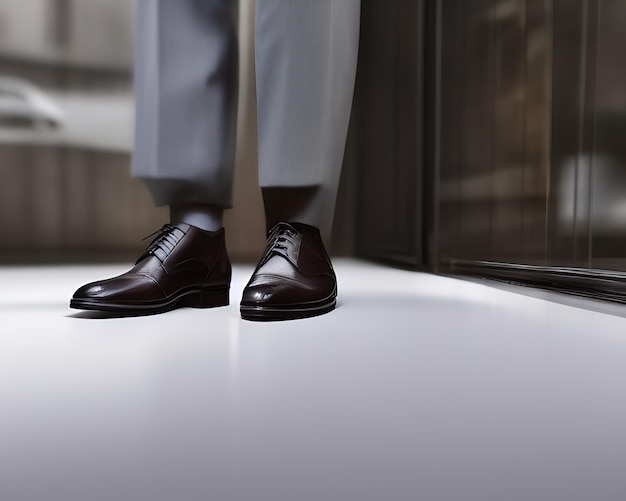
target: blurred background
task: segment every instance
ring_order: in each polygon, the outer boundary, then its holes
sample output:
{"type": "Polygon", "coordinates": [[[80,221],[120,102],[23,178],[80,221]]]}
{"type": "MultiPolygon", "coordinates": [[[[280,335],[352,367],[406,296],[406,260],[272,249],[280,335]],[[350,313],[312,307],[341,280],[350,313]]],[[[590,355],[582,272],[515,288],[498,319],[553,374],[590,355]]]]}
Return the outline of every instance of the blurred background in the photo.
{"type": "MultiPolygon", "coordinates": [[[[146,244],[140,239],[153,232],[169,219],[167,208],[154,208],[148,190],[129,176],[134,131],[133,56],[134,1],[122,0],[0,0],[0,260],[7,262],[129,261],[146,244]]],[[[226,211],[230,254],[237,260],[255,260],[264,247],[264,221],[256,169],[256,114],[253,71],[253,0],[241,0],[240,34],[241,50],[241,82],[235,202],[236,210],[226,211]]]]}
{"type": "MultiPolygon", "coordinates": [[[[626,271],[626,73],[621,47],[626,46],[626,2],[619,0],[419,0],[398,2],[362,1],[362,33],[356,91],[338,203],[333,248],[335,254],[363,256],[411,267],[448,271],[456,261],[479,261],[626,271]]],[[[56,262],[131,259],[143,245],[139,238],[159,228],[167,215],[154,208],[145,188],[129,177],[133,127],[132,61],[133,2],[121,0],[0,0],[0,259],[4,262],[56,262]]],[[[264,244],[261,202],[256,180],[256,129],[253,59],[254,0],[240,0],[241,83],[235,209],[228,212],[228,246],[235,260],[255,260],[264,244]]]]}
{"type": "Polygon", "coordinates": [[[471,2],[439,1],[439,23],[437,88],[437,186],[438,234],[436,253],[444,262],[448,257],[518,263],[626,270],[626,67],[622,50],[626,42],[626,2],[615,0],[480,0],[471,2]]]}

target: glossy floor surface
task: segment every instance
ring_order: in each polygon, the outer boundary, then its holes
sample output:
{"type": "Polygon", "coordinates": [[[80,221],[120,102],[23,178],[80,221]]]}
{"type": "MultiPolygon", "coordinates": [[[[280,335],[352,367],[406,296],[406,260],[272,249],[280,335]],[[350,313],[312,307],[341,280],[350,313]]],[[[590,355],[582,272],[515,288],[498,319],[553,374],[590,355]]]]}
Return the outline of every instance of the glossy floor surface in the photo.
{"type": "Polygon", "coordinates": [[[580,301],[577,307],[555,295],[532,297],[486,284],[386,268],[358,261],[340,260],[336,262],[340,291],[339,308],[319,318],[279,323],[255,323],[239,320],[238,300],[252,267],[236,266],[229,307],[210,310],[184,310],[143,318],[104,318],[68,309],[70,293],[82,283],[125,270],[122,266],[0,268],[0,500],[5,501],[507,501],[623,501],[626,497],[626,320],[621,309],[580,301]]]}

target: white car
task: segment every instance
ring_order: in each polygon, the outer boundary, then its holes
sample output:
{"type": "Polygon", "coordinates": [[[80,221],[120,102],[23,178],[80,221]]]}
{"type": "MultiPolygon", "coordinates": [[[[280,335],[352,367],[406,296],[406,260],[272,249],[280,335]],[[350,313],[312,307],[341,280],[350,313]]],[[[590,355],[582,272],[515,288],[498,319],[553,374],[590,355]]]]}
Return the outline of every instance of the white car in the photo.
{"type": "Polygon", "coordinates": [[[0,126],[47,126],[58,127],[63,125],[65,118],[63,111],[52,99],[30,82],[17,78],[0,75],[0,126]]]}

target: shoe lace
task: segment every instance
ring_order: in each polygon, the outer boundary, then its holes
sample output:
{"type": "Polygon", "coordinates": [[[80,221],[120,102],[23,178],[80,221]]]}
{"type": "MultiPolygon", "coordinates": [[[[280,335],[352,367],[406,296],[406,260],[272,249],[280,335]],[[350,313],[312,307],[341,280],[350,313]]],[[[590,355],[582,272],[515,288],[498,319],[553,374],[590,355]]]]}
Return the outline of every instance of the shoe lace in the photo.
{"type": "Polygon", "coordinates": [[[174,226],[166,223],[163,227],[142,239],[142,241],[153,238],[147,246],[146,250],[143,254],[137,261],[138,262],[147,256],[153,255],[158,250],[162,250],[167,255],[171,252],[178,242],[180,240],[173,233],[177,228],[174,226]]]}
{"type": "Polygon", "coordinates": [[[296,251],[297,245],[293,239],[299,234],[292,226],[287,223],[277,223],[270,231],[268,238],[266,250],[262,262],[266,262],[273,255],[278,254],[288,258],[296,251]]]}

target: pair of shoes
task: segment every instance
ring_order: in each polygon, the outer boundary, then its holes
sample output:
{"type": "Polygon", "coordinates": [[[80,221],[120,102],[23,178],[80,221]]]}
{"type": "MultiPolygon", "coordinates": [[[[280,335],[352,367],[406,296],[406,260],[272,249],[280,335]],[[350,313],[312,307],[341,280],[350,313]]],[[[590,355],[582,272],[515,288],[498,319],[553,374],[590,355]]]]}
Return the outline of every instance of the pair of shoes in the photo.
{"type": "MultiPolygon", "coordinates": [[[[106,311],[125,315],[159,313],[181,307],[209,308],[229,304],[229,291],[231,275],[231,266],[226,253],[223,228],[216,232],[208,232],[186,224],[176,226],[166,225],[161,229],[132,269],[128,272],[112,279],[90,283],[77,290],[70,303],[71,308],[106,311]]],[[[283,320],[310,317],[329,312],[335,308],[337,291],[335,274],[317,228],[299,223],[279,223],[270,231],[265,252],[243,292],[240,309],[242,318],[250,320],[283,320]]]]}

